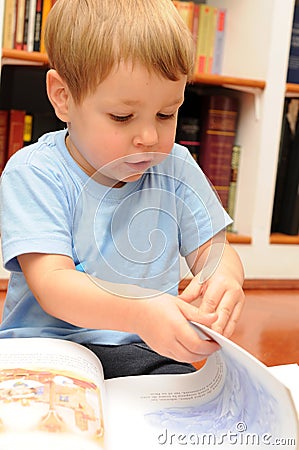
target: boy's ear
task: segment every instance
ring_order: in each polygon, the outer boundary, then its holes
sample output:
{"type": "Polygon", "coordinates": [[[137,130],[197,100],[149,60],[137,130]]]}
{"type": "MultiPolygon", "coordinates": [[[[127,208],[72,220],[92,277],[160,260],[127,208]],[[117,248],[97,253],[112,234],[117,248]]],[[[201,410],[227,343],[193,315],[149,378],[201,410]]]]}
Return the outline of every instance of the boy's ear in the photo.
{"type": "Polygon", "coordinates": [[[47,73],[46,83],[47,85],[47,94],[50,101],[55,111],[55,113],[60,120],[64,122],[69,122],[69,117],[68,113],[69,111],[69,107],[70,93],[66,84],[59,75],[56,70],[50,69],[47,73]]]}

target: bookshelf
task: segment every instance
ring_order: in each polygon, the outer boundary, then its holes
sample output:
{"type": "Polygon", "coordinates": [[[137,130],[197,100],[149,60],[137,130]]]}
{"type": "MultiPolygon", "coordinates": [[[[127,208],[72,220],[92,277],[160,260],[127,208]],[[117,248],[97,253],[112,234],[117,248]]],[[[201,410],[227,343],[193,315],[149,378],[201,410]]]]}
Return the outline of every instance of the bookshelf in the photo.
{"type": "MultiPolygon", "coordinates": [[[[286,84],[286,78],[294,4],[295,0],[252,0],[244,0],[240,3],[233,0],[207,0],[208,4],[220,7],[226,7],[228,11],[222,75],[199,75],[194,77],[193,83],[202,87],[209,86],[220,86],[235,90],[240,98],[241,107],[237,141],[242,147],[236,203],[235,223],[238,234],[229,233],[228,238],[238,252],[244,264],[247,279],[276,280],[299,280],[299,238],[286,236],[277,234],[270,236],[273,203],[275,187],[283,106],[285,96],[299,94],[299,86],[286,84]]],[[[21,51],[2,49],[2,64],[27,64],[40,66],[47,65],[47,55],[35,52],[29,53],[21,51]]],[[[3,7],[0,11],[0,32],[2,27],[3,7]]],[[[0,273],[0,278],[5,276],[0,273]]]]}
{"type": "Polygon", "coordinates": [[[250,236],[251,240],[247,245],[236,242],[233,244],[239,253],[244,264],[247,279],[299,279],[299,238],[281,235],[270,235],[281,127],[284,100],[288,92],[299,92],[298,86],[286,85],[286,78],[290,45],[293,14],[295,0],[245,0],[239,3],[232,0],[210,0],[206,3],[228,8],[227,31],[225,43],[222,76],[231,76],[265,81],[265,85],[256,92],[240,91],[241,105],[241,114],[237,137],[237,141],[242,147],[238,184],[235,224],[240,235],[250,236]]]}

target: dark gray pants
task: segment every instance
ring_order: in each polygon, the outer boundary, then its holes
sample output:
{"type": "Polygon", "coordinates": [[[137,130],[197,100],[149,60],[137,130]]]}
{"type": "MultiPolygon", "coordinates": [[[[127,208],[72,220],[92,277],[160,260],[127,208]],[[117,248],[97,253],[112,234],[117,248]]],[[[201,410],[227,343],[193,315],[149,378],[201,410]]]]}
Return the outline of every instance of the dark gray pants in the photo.
{"type": "Polygon", "coordinates": [[[155,352],[143,343],[134,343],[132,344],[128,344],[113,346],[86,344],[84,345],[95,353],[100,360],[103,367],[105,379],[119,377],[128,376],[158,374],[178,374],[194,372],[196,369],[190,364],[178,362],[169,358],[164,357],[155,352]]]}

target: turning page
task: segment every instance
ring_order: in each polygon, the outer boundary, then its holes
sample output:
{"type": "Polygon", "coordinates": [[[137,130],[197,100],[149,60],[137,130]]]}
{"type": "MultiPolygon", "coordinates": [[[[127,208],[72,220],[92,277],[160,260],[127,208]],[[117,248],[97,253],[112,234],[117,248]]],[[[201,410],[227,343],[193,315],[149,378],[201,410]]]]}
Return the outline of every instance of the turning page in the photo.
{"type": "Polygon", "coordinates": [[[278,379],[273,376],[268,368],[243,349],[224,337],[202,325],[192,324],[204,339],[211,338],[220,343],[221,349],[209,357],[203,367],[195,373],[183,375],[159,375],[119,378],[106,381],[108,422],[107,427],[107,449],[153,450],[160,449],[203,448],[240,449],[244,447],[254,449],[283,447],[285,449],[296,449],[298,442],[298,423],[296,411],[289,391],[278,379]]]}

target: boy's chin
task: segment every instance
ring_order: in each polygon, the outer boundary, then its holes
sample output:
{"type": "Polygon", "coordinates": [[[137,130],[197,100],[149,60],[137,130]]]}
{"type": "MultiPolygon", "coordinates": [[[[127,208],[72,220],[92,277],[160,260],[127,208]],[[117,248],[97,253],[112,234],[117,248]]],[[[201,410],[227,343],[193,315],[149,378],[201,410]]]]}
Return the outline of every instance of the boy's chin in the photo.
{"type": "Polygon", "coordinates": [[[100,184],[114,188],[119,188],[123,186],[127,183],[131,183],[137,181],[142,177],[143,173],[134,174],[123,178],[123,179],[119,180],[108,177],[98,172],[93,177],[95,181],[96,181],[100,184]]]}
{"type": "Polygon", "coordinates": [[[123,184],[137,181],[142,177],[143,173],[139,173],[137,174],[131,175],[118,182],[118,183],[122,183],[123,184]]]}

